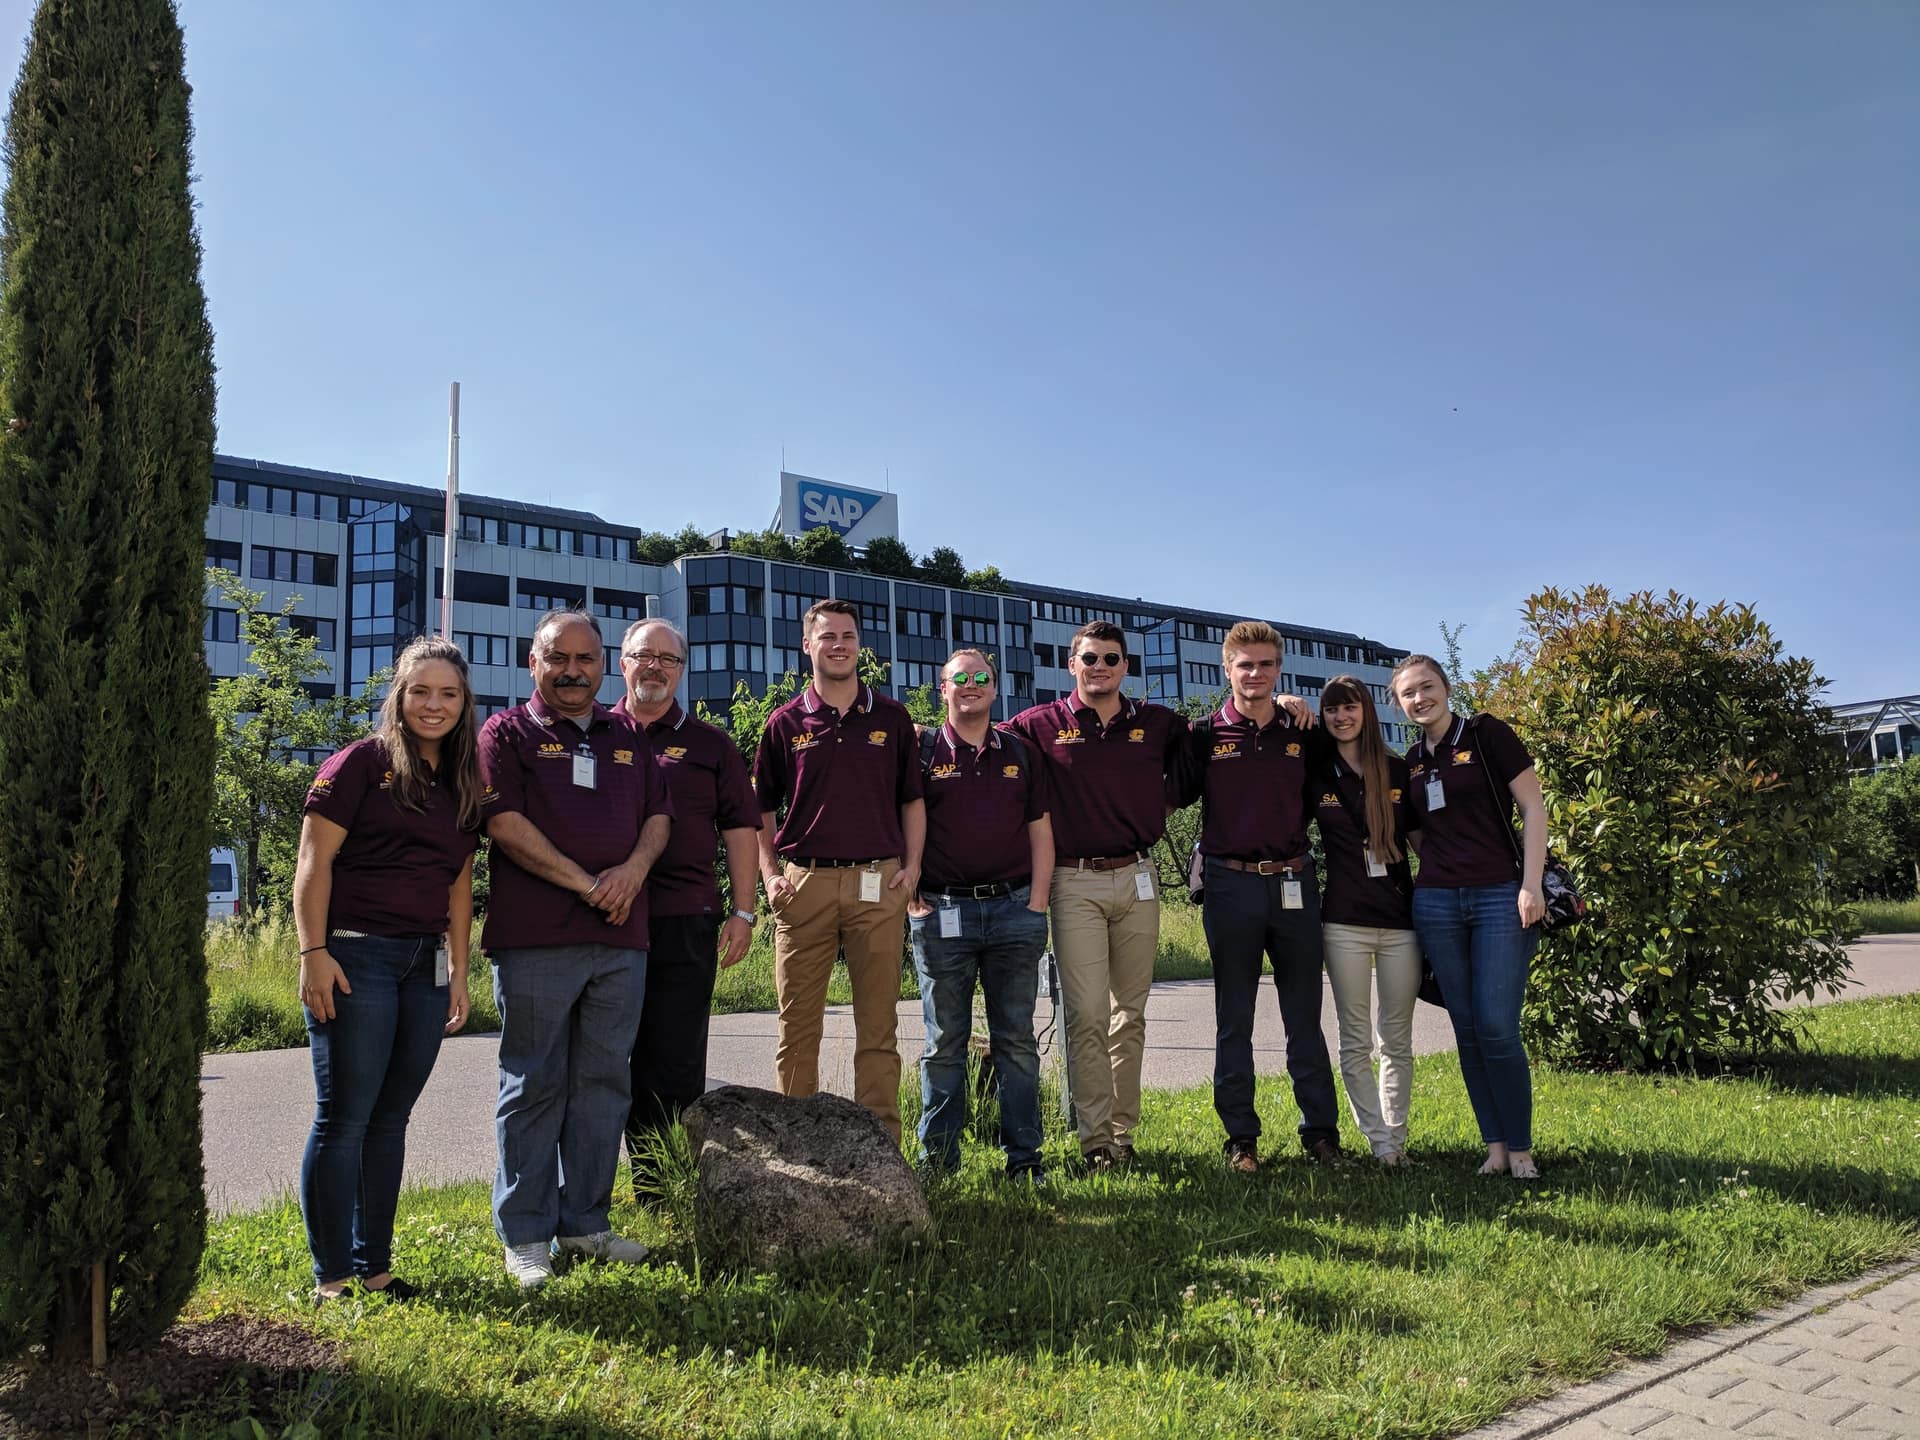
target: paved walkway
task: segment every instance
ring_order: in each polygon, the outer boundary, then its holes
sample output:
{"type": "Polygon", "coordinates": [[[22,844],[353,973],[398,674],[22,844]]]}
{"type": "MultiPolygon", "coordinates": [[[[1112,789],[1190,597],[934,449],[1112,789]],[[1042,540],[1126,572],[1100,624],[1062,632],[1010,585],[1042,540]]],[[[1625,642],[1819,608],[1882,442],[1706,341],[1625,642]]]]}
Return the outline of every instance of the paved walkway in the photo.
{"type": "Polygon", "coordinates": [[[1658,1357],[1516,1411],[1475,1432],[1466,1440],[1626,1440],[1909,1440],[1920,1437],[1920,1263],[1909,1259],[1849,1282],[1817,1290],[1740,1326],[1681,1343],[1658,1357]]]}

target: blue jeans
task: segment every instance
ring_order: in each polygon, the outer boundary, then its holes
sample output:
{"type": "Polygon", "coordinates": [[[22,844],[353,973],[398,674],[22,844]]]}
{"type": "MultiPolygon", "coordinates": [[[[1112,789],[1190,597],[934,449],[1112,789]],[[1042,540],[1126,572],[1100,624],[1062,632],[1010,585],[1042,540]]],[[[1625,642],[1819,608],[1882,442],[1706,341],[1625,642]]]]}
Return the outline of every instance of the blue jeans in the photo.
{"type": "Polygon", "coordinates": [[[1284,909],[1284,876],[1234,871],[1212,859],[1204,869],[1203,925],[1214,975],[1216,1051],[1213,1087],[1215,1108],[1230,1141],[1257,1142],[1262,1128],[1255,1106],[1254,1018],[1264,954],[1270,957],[1285,1037],[1287,1071],[1301,1119],[1298,1132],[1303,1149],[1321,1140],[1338,1143],[1338,1110],[1331,1063],[1320,1022],[1324,957],[1318,886],[1310,863],[1300,875],[1303,909],[1284,909]]]}
{"type": "Polygon", "coordinates": [[[1001,1134],[1009,1172],[1039,1166],[1042,1137],[1038,1095],[1038,1054],[1033,1027],[1039,963],[1048,935],[1047,915],[1029,910],[1030,889],[1022,885],[1003,897],[951,901],[961,920],[958,937],[941,937],[940,922],[944,898],[928,895],[935,908],[929,916],[909,916],[910,939],[921,990],[926,1036],[922,1065],[923,1110],[919,1130],[923,1160],[949,1170],[959,1163],[960,1137],[968,1121],[967,1060],[976,977],[985,995],[991,1058],[999,1094],[1001,1134]]]}
{"type": "Polygon", "coordinates": [[[559,1235],[589,1235],[605,1231],[622,1135],[630,1110],[630,1056],[643,1005],[647,951],[600,945],[576,945],[504,949],[493,954],[494,993],[502,1021],[496,1125],[498,1164],[492,1200],[496,1230],[506,1245],[544,1243],[559,1235]]]}
{"type": "Polygon", "coordinates": [[[1521,1009],[1539,930],[1521,927],[1517,909],[1518,883],[1483,886],[1415,889],[1412,902],[1413,924],[1443,996],[1455,1032],[1461,1073],[1485,1144],[1503,1143],[1511,1150],[1530,1152],[1532,1103],[1529,1065],[1519,1032],[1521,1009]]]}
{"type": "Polygon", "coordinates": [[[353,990],[334,992],[335,1019],[323,1023],[306,1010],[317,1105],[301,1166],[300,1195],[316,1281],[322,1284],[390,1270],[393,1228],[404,1163],[406,1131],[412,1109],[435,1064],[448,1014],[448,990],[435,984],[436,938],[338,938],[329,940],[329,950],[353,990]]]}

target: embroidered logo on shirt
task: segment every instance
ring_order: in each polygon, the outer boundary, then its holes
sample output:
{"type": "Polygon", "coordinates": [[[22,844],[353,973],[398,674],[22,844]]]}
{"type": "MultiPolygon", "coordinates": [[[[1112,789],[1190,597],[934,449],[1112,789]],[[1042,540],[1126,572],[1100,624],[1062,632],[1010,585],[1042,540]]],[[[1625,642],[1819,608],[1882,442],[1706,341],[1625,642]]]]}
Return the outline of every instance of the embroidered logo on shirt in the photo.
{"type": "Polygon", "coordinates": [[[1397,804],[1402,800],[1403,792],[1400,788],[1392,788],[1390,791],[1390,798],[1391,802],[1397,804]]]}
{"type": "Polygon", "coordinates": [[[1131,728],[1128,734],[1128,740],[1133,743],[1140,743],[1144,741],[1146,732],[1143,728],[1131,728]]]}
{"type": "Polygon", "coordinates": [[[543,756],[553,756],[557,757],[564,756],[568,753],[568,749],[563,743],[553,742],[542,742],[538,748],[538,753],[543,756]]]}
{"type": "Polygon", "coordinates": [[[819,736],[813,731],[804,731],[795,735],[792,740],[792,749],[797,752],[816,747],[819,742],[819,736]]]}
{"type": "Polygon", "coordinates": [[[929,773],[929,778],[933,780],[944,780],[954,778],[959,774],[959,766],[955,763],[942,763],[932,767],[929,773]]]}
{"type": "Polygon", "coordinates": [[[683,759],[687,753],[687,747],[675,746],[669,746],[664,748],[663,754],[666,759],[677,761],[683,759]]]}
{"type": "Polygon", "coordinates": [[[310,788],[310,793],[324,796],[330,793],[334,784],[333,776],[324,776],[316,779],[310,788]]]}
{"type": "Polygon", "coordinates": [[[885,729],[876,729],[869,732],[868,739],[869,743],[876,746],[885,745],[888,737],[885,729]]]}
{"type": "Polygon", "coordinates": [[[616,749],[612,752],[615,764],[632,766],[635,752],[629,749],[616,749]]]}
{"type": "Polygon", "coordinates": [[[1213,744],[1212,755],[1213,759],[1238,758],[1241,754],[1238,741],[1224,741],[1213,744]]]}
{"type": "Polygon", "coordinates": [[[1080,730],[1076,727],[1062,728],[1056,732],[1052,743],[1056,745],[1062,745],[1082,743],[1083,738],[1080,730]]]}
{"type": "Polygon", "coordinates": [[[1453,763],[1457,765],[1472,764],[1472,750],[1460,750],[1453,753],[1453,763]]]}
{"type": "Polygon", "coordinates": [[[384,772],[378,788],[382,790],[389,790],[395,773],[389,769],[384,772]]]}
{"type": "Polygon", "coordinates": [[[1423,763],[1410,765],[1410,777],[1417,778],[1425,772],[1426,767],[1423,763]]]}
{"type": "Polygon", "coordinates": [[[1318,802],[1321,807],[1339,807],[1340,803],[1338,796],[1331,792],[1324,792],[1318,802]]]}
{"type": "Polygon", "coordinates": [[[1020,766],[1016,764],[1009,764],[1003,767],[1003,777],[1010,779],[1019,779],[1021,772],[1020,766]]]}
{"type": "Polygon", "coordinates": [[[1291,758],[1298,758],[1302,752],[1302,748],[1300,744],[1296,742],[1294,743],[1288,743],[1286,747],[1286,755],[1291,758]]]}

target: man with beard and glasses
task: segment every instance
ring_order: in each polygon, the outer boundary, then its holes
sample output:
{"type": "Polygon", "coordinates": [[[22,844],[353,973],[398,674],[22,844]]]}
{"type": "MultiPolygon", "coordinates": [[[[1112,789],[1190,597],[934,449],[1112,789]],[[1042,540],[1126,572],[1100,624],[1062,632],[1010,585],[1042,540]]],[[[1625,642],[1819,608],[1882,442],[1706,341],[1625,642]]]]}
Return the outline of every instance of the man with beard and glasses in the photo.
{"type": "Polygon", "coordinates": [[[494,848],[491,901],[484,932],[501,1020],[494,1217],[510,1275],[525,1289],[551,1279],[554,1259],[577,1256],[639,1264],[646,1247],[611,1232],[608,1216],[622,1133],[630,1110],[629,1058],[643,1003],[649,938],[646,881],[669,836],[672,804],[643,732],[626,713],[596,703],[605,661],[598,621],[580,610],[555,610],[541,617],[528,661],[535,692],[528,702],[490,717],[480,735],[484,816],[494,848]]]}
{"type": "Polygon", "coordinates": [[[621,661],[628,692],[619,706],[646,734],[673,805],[673,834],[647,880],[650,939],[645,997],[632,1054],[632,1099],[627,1131],[636,1195],[648,1194],[650,1156],[645,1138],[666,1128],[705,1088],[709,1018],[717,970],[737,963],[748,952],[755,918],[756,842],[760,816],[744,758],[725,731],[687,713],[674,697],[688,657],[685,638],[668,620],[646,619],[634,622],[623,639],[621,661]],[[716,884],[715,858],[724,846],[731,911],[716,884]]]}

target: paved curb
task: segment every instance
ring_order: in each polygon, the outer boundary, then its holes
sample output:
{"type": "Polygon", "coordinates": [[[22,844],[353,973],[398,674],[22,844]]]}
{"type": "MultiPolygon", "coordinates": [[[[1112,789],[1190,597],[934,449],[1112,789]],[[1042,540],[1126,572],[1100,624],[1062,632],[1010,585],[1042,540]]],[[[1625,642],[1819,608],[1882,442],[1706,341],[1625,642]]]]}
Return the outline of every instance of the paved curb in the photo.
{"type": "Polygon", "coordinates": [[[1536,1440],[1664,1382],[1703,1366],[1815,1314],[1862,1297],[1920,1269],[1920,1258],[1910,1255],[1848,1280],[1811,1290],[1744,1323],[1685,1341],[1648,1360],[1629,1363],[1611,1374],[1573,1386],[1543,1400],[1535,1402],[1463,1435],[1460,1440],[1536,1440]]]}

